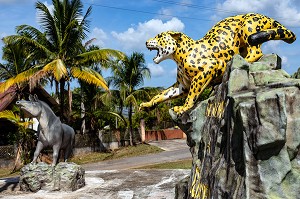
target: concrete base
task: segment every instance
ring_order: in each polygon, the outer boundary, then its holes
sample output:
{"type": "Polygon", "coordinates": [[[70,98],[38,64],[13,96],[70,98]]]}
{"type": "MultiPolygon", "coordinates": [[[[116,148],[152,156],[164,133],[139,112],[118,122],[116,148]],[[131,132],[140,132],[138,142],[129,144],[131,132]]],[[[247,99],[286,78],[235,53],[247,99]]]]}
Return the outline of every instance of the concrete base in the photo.
{"type": "MultiPolygon", "coordinates": [[[[104,170],[102,171],[87,171],[85,176],[86,186],[83,187],[73,192],[68,191],[50,192],[41,190],[35,193],[22,192],[18,190],[3,190],[0,195],[0,198],[11,199],[37,199],[41,198],[46,199],[51,199],[55,198],[59,199],[66,198],[70,199],[77,198],[85,198],[96,199],[101,198],[105,199],[116,198],[124,199],[143,198],[155,198],[174,199],[175,195],[175,185],[181,180],[185,178],[190,174],[190,170],[114,170],[104,170]]],[[[4,182],[0,181],[0,187],[5,186],[4,182]]]]}

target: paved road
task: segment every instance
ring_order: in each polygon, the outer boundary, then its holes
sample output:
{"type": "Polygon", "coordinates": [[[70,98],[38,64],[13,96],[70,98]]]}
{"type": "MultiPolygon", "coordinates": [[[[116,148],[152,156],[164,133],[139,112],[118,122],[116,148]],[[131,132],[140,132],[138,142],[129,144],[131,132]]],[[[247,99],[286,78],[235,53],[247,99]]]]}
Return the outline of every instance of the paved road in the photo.
{"type": "Polygon", "coordinates": [[[149,143],[149,144],[157,146],[166,151],[160,153],[144,155],[142,156],[125,158],[121,159],[104,161],[100,162],[87,164],[83,165],[83,166],[86,171],[101,170],[121,170],[137,168],[139,167],[161,163],[174,161],[187,159],[192,157],[189,148],[186,144],[185,140],[167,140],[163,141],[154,141],[149,143]]]}
{"type": "Polygon", "coordinates": [[[0,199],[69,199],[97,199],[95,198],[110,199],[173,199],[175,195],[175,184],[182,179],[186,177],[190,174],[190,170],[144,170],[132,169],[142,166],[191,158],[191,155],[189,149],[184,140],[169,140],[167,141],[151,142],[150,144],[163,148],[165,151],[160,153],[116,160],[105,161],[97,163],[82,165],[86,170],[85,180],[86,182],[86,186],[73,192],[65,192],[61,191],[57,192],[49,192],[41,190],[36,193],[28,193],[19,191],[18,178],[12,178],[0,179],[0,199]]]}

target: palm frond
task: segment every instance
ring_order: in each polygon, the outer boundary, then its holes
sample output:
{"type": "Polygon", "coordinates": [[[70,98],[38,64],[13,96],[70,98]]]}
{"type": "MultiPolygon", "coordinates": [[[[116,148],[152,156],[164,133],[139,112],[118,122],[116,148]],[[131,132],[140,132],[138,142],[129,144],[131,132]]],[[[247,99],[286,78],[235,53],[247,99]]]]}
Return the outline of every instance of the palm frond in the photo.
{"type": "Polygon", "coordinates": [[[47,78],[48,73],[43,70],[40,70],[38,71],[34,74],[33,74],[29,80],[29,87],[30,91],[37,86],[41,79],[45,78],[46,76],[47,78]]]}
{"type": "MultiPolygon", "coordinates": [[[[60,24],[57,24],[58,20],[55,20],[51,13],[46,5],[40,2],[37,2],[36,5],[36,9],[38,10],[39,14],[39,21],[41,25],[45,31],[47,36],[49,37],[50,35],[49,41],[50,39],[53,44],[54,45],[58,45],[62,39],[61,38],[59,33],[61,32],[57,31],[60,24]]],[[[54,12],[61,10],[59,8],[60,2],[61,1],[57,0],[52,1],[52,2],[54,6],[54,12]]],[[[53,14],[55,15],[57,13],[53,14]]]]}
{"type": "Polygon", "coordinates": [[[124,54],[120,51],[115,50],[111,49],[101,49],[99,50],[94,50],[77,55],[76,59],[82,64],[92,61],[95,62],[99,62],[108,61],[113,58],[118,59],[122,59],[124,58],[124,54]]]}
{"type": "Polygon", "coordinates": [[[132,94],[131,94],[127,96],[125,100],[125,104],[127,105],[131,105],[130,104],[134,106],[136,109],[138,106],[138,104],[136,99],[134,95],[132,94]]]}
{"type": "Polygon", "coordinates": [[[95,96],[96,100],[100,100],[104,105],[109,106],[113,100],[114,97],[113,96],[111,92],[105,92],[105,93],[98,95],[95,96]]]}
{"type": "Polygon", "coordinates": [[[100,74],[93,70],[89,68],[85,67],[80,67],[82,68],[76,67],[72,67],[71,69],[71,73],[73,77],[77,78],[90,84],[95,84],[93,85],[99,86],[105,89],[105,90],[109,90],[109,89],[106,82],[102,76],[100,74]]]}
{"type": "Polygon", "coordinates": [[[0,93],[2,93],[9,89],[12,86],[16,84],[21,84],[25,82],[29,81],[29,79],[40,69],[37,67],[35,67],[18,74],[18,75],[15,76],[10,78],[4,82],[0,85],[0,93]]]}
{"type": "Polygon", "coordinates": [[[123,121],[126,126],[127,124],[127,122],[123,115],[110,111],[96,111],[95,114],[97,117],[101,116],[103,114],[109,114],[118,118],[122,121],[123,121]]]}
{"type": "Polygon", "coordinates": [[[68,76],[68,72],[66,67],[64,63],[61,59],[56,59],[46,65],[44,67],[42,70],[47,73],[51,73],[55,78],[58,82],[62,77],[64,77],[68,76]]]}
{"type": "Polygon", "coordinates": [[[20,117],[16,114],[15,114],[10,110],[5,110],[1,112],[0,113],[0,118],[6,119],[10,121],[18,126],[20,126],[26,128],[31,124],[32,124],[32,121],[22,121],[20,117]]]}
{"type": "Polygon", "coordinates": [[[32,39],[26,36],[16,35],[12,35],[10,36],[4,37],[3,40],[8,43],[19,42],[24,46],[26,46],[26,45],[34,47],[36,51],[41,51],[49,56],[52,56],[53,54],[52,52],[38,41],[32,39]]]}
{"type": "Polygon", "coordinates": [[[82,19],[80,23],[80,26],[84,29],[82,30],[89,31],[89,24],[90,22],[87,18],[91,15],[92,9],[92,8],[90,5],[88,9],[86,12],[86,13],[82,19]]]}
{"type": "Polygon", "coordinates": [[[139,90],[134,90],[136,91],[132,92],[132,96],[133,95],[138,99],[144,99],[149,100],[151,97],[148,91],[143,89],[137,89],[139,90]]]}
{"type": "MultiPolygon", "coordinates": [[[[73,33],[74,33],[74,29],[78,27],[78,22],[76,20],[72,20],[71,23],[70,21],[66,27],[65,34],[64,34],[61,42],[61,46],[64,48],[68,48],[69,47],[68,44],[72,43],[70,42],[74,43],[74,40],[69,39],[71,38],[73,33]]],[[[66,49],[60,49],[66,51],[68,50],[66,49]]]]}
{"type": "Polygon", "coordinates": [[[16,124],[20,121],[20,117],[19,116],[14,114],[12,111],[8,110],[3,110],[5,111],[0,112],[0,118],[6,119],[16,124]]]}

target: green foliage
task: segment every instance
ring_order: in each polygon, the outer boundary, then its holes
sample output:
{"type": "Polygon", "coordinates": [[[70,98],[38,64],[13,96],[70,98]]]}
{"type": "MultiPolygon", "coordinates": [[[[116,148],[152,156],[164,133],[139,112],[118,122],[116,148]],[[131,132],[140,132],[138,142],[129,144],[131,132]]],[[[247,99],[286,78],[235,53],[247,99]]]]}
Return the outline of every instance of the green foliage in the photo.
{"type": "MultiPolygon", "coordinates": [[[[86,32],[89,31],[89,17],[93,8],[89,7],[84,14],[83,9],[83,3],[79,0],[53,0],[53,12],[51,12],[45,4],[41,2],[36,2],[36,8],[39,14],[39,21],[42,31],[28,25],[21,25],[16,28],[18,34],[5,37],[4,39],[7,51],[3,57],[10,63],[6,65],[1,64],[0,77],[7,81],[0,85],[0,92],[3,92],[13,85],[18,85],[29,84],[30,90],[43,80],[49,79],[56,84],[56,94],[59,98],[60,104],[60,115],[62,120],[69,120],[69,117],[65,118],[71,110],[71,98],[65,99],[65,86],[68,85],[71,78],[76,78],[103,88],[108,90],[107,83],[99,73],[88,65],[93,64],[102,64],[112,59],[124,59],[123,53],[119,51],[110,49],[99,49],[91,48],[88,52],[83,44],[83,40],[87,38],[86,32]],[[16,73],[12,74],[7,74],[13,67],[17,69],[20,65],[15,63],[22,63],[23,68],[16,73]],[[18,51],[20,59],[12,59],[14,53],[18,51]],[[13,52],[11,46],[15,47],[13,52]]],[[[68,97],[71,96],[71,92],[68,88],[68,97]]]]}
{"type": "MultiPolygon", "coordinates": [[[[167,128],[175,126],[174,125],[173,121],[169,114],[169,109],[175,106],[180,106],[184,104],[185,102],[185,97],[181,98],[178,98],[158,104],[153,110],[147,111],[140,111],[136,113],[133,117],[134,128],[138,128],[140,124],[139,123],[141,119],[145,120],[146,129],[151,130],[157,130],[167,128]]],[[[212,90],[212,87],[205,89],[203,93],[200,95],[199,100],[202,101],[208,98],[212,90]]],[[[152,87],[151,92],[149,92],[151,98],[163,90],[163,88],[156,88],[155,91],[152,87]]]]}
{"type": "Polygon", "coordinates": [[[141,53],[134,52],[130,56],[126,56],[122,61],[112,66],[113,76],[108,78],[109,80],[118,90],[112,93],[110,101],[116,101],[120,114],[123,114],[123,108],[126,107],[128,112],[128,124],[130,140],[130,145],[133,145],[133,122],[132,117],[134,112],[137,112],[138,108],[138,101],[148,95],[147,91],[142,89],[136,89],[143,84],[145,78],[150,78],[150,70],[145,66],[145,62],[144,55],[141,53]]]}
{"type": "MultiPolygon", "coordinates": [[[[0,118],[8,120],[17,127],[17,132],[11,132],[8,136],[9,140],[14,144],[18,145],[21,157],[21,160],[23,164],[25,164],[29,163],[32,157],[33,151],[34,145],[35,147],[35,142],[36,138],[35,131],[28,129],[28,126],[33,123],[30,121],[24,121],[24,120],[20,118],[20,116],[12,111],[8,110],[7,110],[0,112],[0,118]]],[[[16,107],[15,110],[19,110],[16,107]]]]}

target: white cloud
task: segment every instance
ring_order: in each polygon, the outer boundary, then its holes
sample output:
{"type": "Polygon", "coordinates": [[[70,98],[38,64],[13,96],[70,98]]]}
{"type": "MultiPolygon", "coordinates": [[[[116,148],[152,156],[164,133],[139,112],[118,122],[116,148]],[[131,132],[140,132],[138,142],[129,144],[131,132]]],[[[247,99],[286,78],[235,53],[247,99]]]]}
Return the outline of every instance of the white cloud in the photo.
{"type": "Polygon", "coordinates": [[[108,39],[108,37],[106,33],[101,29],[96,27],[96,28],[93,29],[91,34],[91,38],[96,38],[95,42],[94,43],[94,44],[99,46],[101,47],[105,47],[105,41],[109,40],[108,39]]]}
{"type": "Polygon", "coordinates": [[[136,27],[131,27],[126,30],[128,31],[118,33],[118,32],[113,31],[112,34],[113,37],[118,40],[118,41],[124,49],[131,50],[139,50],[143,49],[144,51],[144,43],[150,38],[161,32],[169,30],[180,31],[184,30],[184,25],[180,20],[176,18],[172,18],[171,20],[164,22],[162,20],[156,19],[152,19],[143,23],[139,23],[136,27]]]}
{"type": "MultiPolygon", "coordinates": [[[[263,9],[266,5],[266,4],[270,4],[272,2],[265,1],[263,2],[259,0],[244,1],[238,0],[227,0],[221,4],[217,4],[217,8],[218,8],[220,12],[227,11],[239,12],[243,13],[252,12],[258,12],[258,11],[263,9]]],[[[275,1],[277,0],[273,0],[273,2],[275,1]]]]}
{"type": "Polygon", "coordinates": [[[173,15],[173,11],[171,9],[167,8],[164,8],[160,10],[159,13],[163,15],[169,16],[173,15]]]}
{"type": "Polygon", "coordinates": [[[163,67],[159,65],[151,63],[149,63],[148,66],[149,70],[150,68],[151,76],[154,77],[159,77],[163,76],[165,72],[163,67]]]}
{"type": "MultiPolygon", "coordinates": [[[[248,1],[234,0],[226,0],[222,3],[220,3],[216,6],[218,10],[217,16],[221,17],[228,16],[228,12],[237,13],[242,13],[255,12],[267,15],[277,20],[286,26],[298,26],[299,28],[300,22],[300,10],[296,9],[300,7],[297,6],[298,2],[293,0],[284,0],[286,1],[278,0],[267,1],[255,0],[248,1]]],[[[216,19],[216,16],[212,17],[216,19]]]]}
{"type": "MultiPolygon", "coordinates": [[[[167,18],[171,16],[179,16],[187,14],[185,12],[189,10],[188,6],[183,6],[186,5],[191,5],[193,4],[192,0],[182,0],[173,4],[169,4],[169,6],[161,8],[158,13],[162,15],[161,18],[167,18]]],[[[195,4],[197,4],[196,2],[195,4]]]]}
{"type": "Polygon", "coordinates": [[[269,54],[273,53],[279,55],[281,59],[282,63],[282,66],[287,66],[289,63],[288,58],[289,57],[285,55],[286,52],[282,50],[282,45],[287,45],[282,41],[268,41],[262,45],[262,50],[264,54],[269,54]]]}
{"type": "Polygon", "coordinates": [[[280,50],[280,44],[284,42],[278,40],[276,41],[272,40],[270,41],[269,41],[265,43],[263,43],[262,47],[262,51],[265,53],[272,53],[272,52],[280,50]]]}

